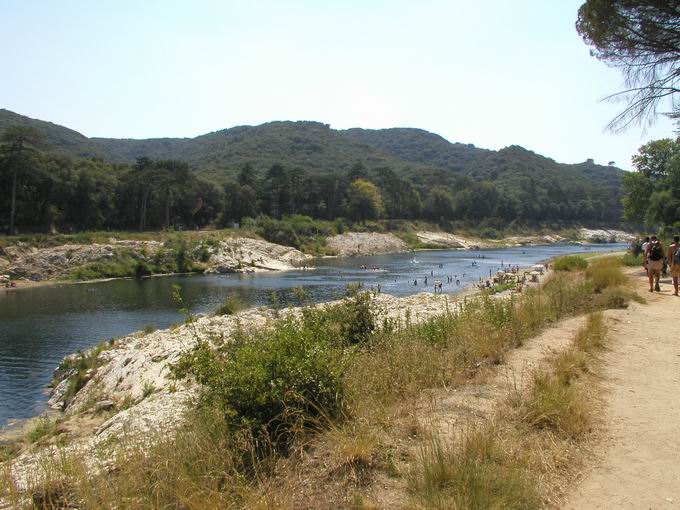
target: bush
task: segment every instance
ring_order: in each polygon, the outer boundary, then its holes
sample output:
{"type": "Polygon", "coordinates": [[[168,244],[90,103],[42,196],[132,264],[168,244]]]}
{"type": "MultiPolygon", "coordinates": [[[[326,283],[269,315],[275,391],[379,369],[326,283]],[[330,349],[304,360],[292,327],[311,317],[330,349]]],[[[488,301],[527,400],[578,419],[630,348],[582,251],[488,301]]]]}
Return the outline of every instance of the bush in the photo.
{"type": "Polygon", "coordinates": [[[570,255],[557,258],[553,264],[553,268],[557,271],[572,271],[585,269],[588,265],[588,261],[581,256],[577,255],[570,255]]]}
{"type": "Polygon", "coordinates": [[[215,315],[233,315],[239,312],[244,308],[244,304],[238,296],[232,294],[228,296],[225,300],[222,305],[219,306],[215,312],[215,315]]]}
{"type": "Polygon", "coordinates": [[[375,326],[368,296],[362,294],[340,304],[319,308],[305,309],[300,316],[281,319],[273,328],[247,333],[238,330],[231,342],[201,342],[194,350],[184,355],[172,370],[179,378],[192,377],[203,385],[203,402],[210,408],[217,408],[235,430],[245,428],[258,435],[264,434],[274,445],[285,449],[296,427],[317,423],[319,419],[332,418],[340,413],[344,399],[343,374],[352,353],[351,345],[365,340],[375,326]]]}

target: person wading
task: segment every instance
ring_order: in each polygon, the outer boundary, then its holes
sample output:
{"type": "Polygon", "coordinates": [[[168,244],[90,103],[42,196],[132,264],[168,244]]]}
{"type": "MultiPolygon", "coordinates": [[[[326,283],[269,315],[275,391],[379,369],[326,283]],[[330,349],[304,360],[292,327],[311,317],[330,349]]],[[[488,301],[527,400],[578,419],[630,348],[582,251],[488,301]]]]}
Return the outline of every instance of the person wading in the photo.
{"type": "Polygon", "coordinates": [[[673,241],[669,248],[668,253],[668,262],[671,269],[671,273],[672,281],[674,289],[674,295],[678,297],[678,281],[680,277],[680,236],[674,236],[673,241]]]}
{"type": "Polygon", "coordinates": [[[646,251],[647,266],[650,288],[650,292],[655,291],[660,292],[659,280],[664,261],[663,246],[657,238],[656,236],[651,236],[651,239],[646,251]]]}

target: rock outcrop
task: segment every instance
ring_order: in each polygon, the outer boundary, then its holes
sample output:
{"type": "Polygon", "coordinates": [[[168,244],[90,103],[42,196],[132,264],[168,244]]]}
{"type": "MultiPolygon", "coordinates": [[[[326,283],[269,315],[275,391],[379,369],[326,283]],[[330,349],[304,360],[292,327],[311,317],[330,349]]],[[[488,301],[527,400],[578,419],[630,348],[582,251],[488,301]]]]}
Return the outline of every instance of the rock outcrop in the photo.
{"type": "Polygon", "coordinates": [[[608,243],[629,243],[635,240],[637,236],[631,233],[619,230],[605,229],[592,229],[582,228],[580,232],[581,238],[587,242],[608,243]]]}
{"type": "MultiPolygon", "coordinates": [[[[172,249],[159,242],[153,241],[131,241],[111,239],[109,244],[69,244],[46,248],[37,248],[19,244],[4,249],[4,271],[16,277],[37,281],[65,278],[78,268],[92,263],[112,261],[126,256],[147,264],[155,264],[158,259],[165,264],[172,261],[174,254],[172,249]]],[[[198,250],[207,253],[207,261],[204,257],[200,262],[208,273],[222,273],[288,270],[303,263],[309,257],[298,250],[257,239],[245,238],[228,238],[214,244],[200,244],[189,250],[188,256],[195,258],[198,250]]]]}
{"type": "Polygon", "coordinates": [[[419,231],[415,233],[419,240],[421,242],[434,248],[457,249],[475,249],[483,247],[483,243],[477,242],[476,241],[453,234],[444,232],[423,231],[419,231]]]}
{"type": "Polygon", "coordinates": [[[288,270],[301,265],[310,257],[296,249],[271,243],[266,241],[248,238],[235,238],[222,241],[216,248],[212,249],[206,273],[219,273],[250,272],[280,270],[288,270]]]}
{"type": "Polygon", "coordinates": [[[327,247],[340,256],[365,256],[389,253],[399,253],[409,251],[407,243],[392,234],[368,233],[346,233],[333,236],[327,240],[327,247]]]}

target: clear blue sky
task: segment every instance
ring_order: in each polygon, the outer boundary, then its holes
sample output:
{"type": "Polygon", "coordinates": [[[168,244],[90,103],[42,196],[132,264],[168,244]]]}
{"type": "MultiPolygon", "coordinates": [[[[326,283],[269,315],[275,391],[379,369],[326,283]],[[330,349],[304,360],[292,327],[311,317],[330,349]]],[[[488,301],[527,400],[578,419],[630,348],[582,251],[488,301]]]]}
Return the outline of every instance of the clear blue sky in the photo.
{"type": "Polygon", "coordinates": [[[590,157],[603,164],[613,159],[621,167],[630,168],[630,158],[641,144],[651,139],[673,136],[673,125],[663,117],[645,133],[638,127],[621,134],[604,133],[604,127],[622,106],[599,101],[620,88],[621,74],[593,58],[573,28],[580,0],[415,1],[375,0],[182,1],[0,0],[0,70],[0,107],[70,127],[88,136],[144,138],[192,136],[232,126],[279,120],[319,120],[337,128],[419,127],[456,141],[496,149],[515,143],[563,162],[580,162],[590,157]]]}

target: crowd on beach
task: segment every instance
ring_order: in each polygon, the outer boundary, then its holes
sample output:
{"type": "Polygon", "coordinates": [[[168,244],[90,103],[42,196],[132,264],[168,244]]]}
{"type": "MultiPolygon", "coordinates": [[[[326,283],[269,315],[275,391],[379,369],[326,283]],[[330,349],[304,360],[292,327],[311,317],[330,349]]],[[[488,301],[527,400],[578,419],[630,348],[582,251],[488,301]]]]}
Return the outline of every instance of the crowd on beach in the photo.
{"type": "Polygon", "coordinates": [[[674,290],[673,295],[678,296],[678,286],[680,275],[680,236],[674,236],[673,241],[670,245],[667,250],[664,250],[663,244],[656,234],[645,238],[641,246],[641,252],[643,260],[643,266],[647,274],[649,283],[649,292],[660,292],[660,280],[661,276],[667,276],[668,268],[670,268],[673,287],[674,290]]]}

